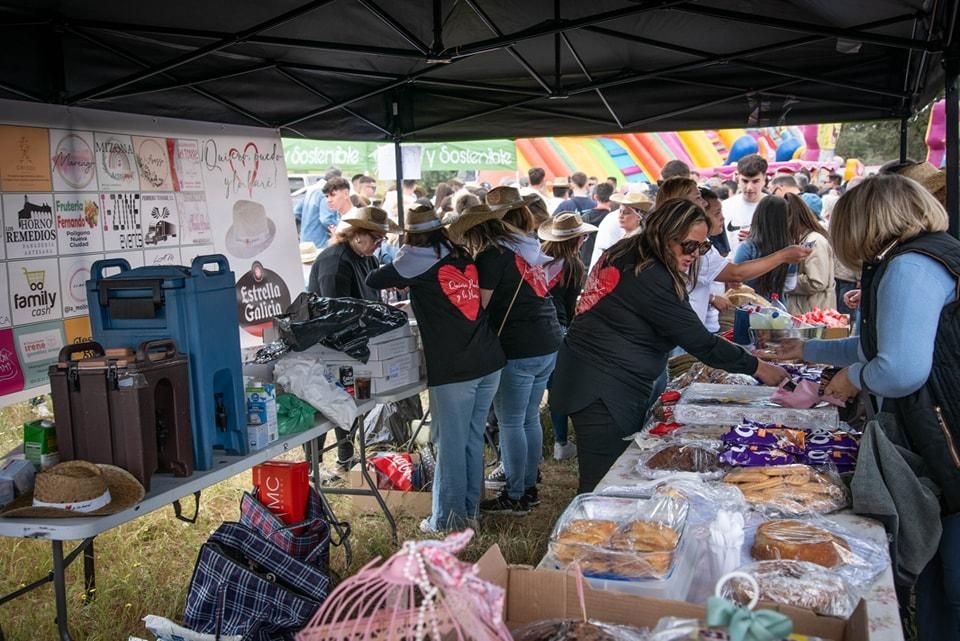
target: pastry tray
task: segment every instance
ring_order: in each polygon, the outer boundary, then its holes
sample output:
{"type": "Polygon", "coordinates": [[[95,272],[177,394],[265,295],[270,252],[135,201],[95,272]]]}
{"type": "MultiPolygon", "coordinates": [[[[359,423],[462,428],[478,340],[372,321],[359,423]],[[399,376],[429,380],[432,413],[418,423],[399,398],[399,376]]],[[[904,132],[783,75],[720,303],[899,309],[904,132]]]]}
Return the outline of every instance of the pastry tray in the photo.
{"type": "Polygon", "coordinates": [[[744,419],[771,424],[777,424],[801,429],[838,428],[840,423],[837,408],[829,405],[808,409],[794,409],[781,407],[770,400],[777,388],[764,386],[747,386],[694,383],[684,390],[680,399],[674,407],[674,421],[686,425],[740,424],[744,419]]]}

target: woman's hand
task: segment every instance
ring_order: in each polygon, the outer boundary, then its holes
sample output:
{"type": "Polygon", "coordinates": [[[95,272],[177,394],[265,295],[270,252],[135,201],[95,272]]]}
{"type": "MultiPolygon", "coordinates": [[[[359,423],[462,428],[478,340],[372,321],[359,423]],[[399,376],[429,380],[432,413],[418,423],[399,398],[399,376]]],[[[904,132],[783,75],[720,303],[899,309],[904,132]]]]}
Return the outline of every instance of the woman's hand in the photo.
{"type": "Polygon", "coordinates": [[[855,310],[859,308],[861,300],[861,289],[854,289],[845,293],[843,297],[843,301],[846,306],[853,310],[855,310]]]}
{"type": "Polygon", "coordinates": [[[793,264],[804,262],[809,257],[813,250],[812,248],[799,245],[791,245],[777,252],[784,263],[793,264]]]}
{"type": "Polygon", "coordinates": [[[721,313],[723,313],[731,309],[732,309],[732,303],[725,297],[721,295],[712,295],[710,299],[710,304],[715,308],[721,313]]]}
{"type": "Polygon", "coordinates": [[[774,350],[777,359],[785,361],[799,360],[803,360],[804,356],[804,350],[805,340],[797,338],[788,338],[780,341],[774,350]]]}
{"type": "Polygon", "coordinates": [[[780,366],[774,365],[758,359],[758,365],[756,370],[753,375],[765,385],[772,386],[778,386],[781,382],[789,377],[788,373],[780,366]]]}
{"type": "Polygon", "coordinates": [[[849,368],[844,368],[836,373],[824,389],[824,395],[832,396],[841,401],[847,401],[857,396],[860,392],[851,382],[849,376],[849,368]]]}

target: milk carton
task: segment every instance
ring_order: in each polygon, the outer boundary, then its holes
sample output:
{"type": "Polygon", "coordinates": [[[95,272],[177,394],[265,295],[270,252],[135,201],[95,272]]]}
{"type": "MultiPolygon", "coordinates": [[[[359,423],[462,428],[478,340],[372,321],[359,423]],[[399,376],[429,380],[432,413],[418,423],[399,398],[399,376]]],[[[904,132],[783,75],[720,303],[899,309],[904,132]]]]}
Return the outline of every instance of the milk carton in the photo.
{"type": "MultiPolygon", "coordinates": [[[[246,388],[247,414],[248,436],[252,427],[256,429],[257,442],[260,442],[261,432],[266,441],[259,449],[279,439],[278,418],[278,412],[276,398],[276,385],[256,382],[250,382],[246,388]]],[[[250,443],[253,445],[253,438],[250,443]]]]}

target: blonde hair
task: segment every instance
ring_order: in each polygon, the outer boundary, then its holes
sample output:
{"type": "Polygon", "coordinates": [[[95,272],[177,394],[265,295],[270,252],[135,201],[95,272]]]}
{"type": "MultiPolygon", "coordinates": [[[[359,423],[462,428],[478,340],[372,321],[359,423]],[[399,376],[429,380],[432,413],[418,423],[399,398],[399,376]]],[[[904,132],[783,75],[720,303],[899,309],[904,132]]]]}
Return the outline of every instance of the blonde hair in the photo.
{"type": "Polygon", "coordinates": [[[692,189],[698,189],[696,181],[688,177],[674,176],[663,182],[658,191],[656,198],[655,207],[659,207],[669,200],[679,198],[686,198],[688,192],[692,189]]]}
{"type": "Polygon", "coordinates": [[[859,272],[863,263],[875,260],[891,243],[904,241],[926,232],[938,232],[948,230],[948,219],[945,210],[935,197],[918,182],[900,175],[874,175],[847,192],[838,200],[831,215],[830,234],[837,259],[849,268],[859,272]]]}

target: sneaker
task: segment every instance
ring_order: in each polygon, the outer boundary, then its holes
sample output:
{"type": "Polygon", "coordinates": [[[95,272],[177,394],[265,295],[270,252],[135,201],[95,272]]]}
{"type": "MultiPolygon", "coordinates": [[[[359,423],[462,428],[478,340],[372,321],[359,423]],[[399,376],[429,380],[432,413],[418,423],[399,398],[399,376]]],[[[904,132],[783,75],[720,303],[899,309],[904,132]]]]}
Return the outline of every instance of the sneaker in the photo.
{"type": "Polygon", "coordinates": [[[569,441],[561,445],[560,443],[554,443],[553,456],[554,460],[559,461],[575,458],[577,455],[577,445],[571,441],[569,441]]]}
{"type": "Polygon", "coordinates": [[[441,532],[432,526],[429,518],[424,518],[419,525],[419,530],[424,533],[434,535],[441,534],[441,532]]]}
{"type": "Polygon", "coordinates": [[[534,487],[528,488],[525,492],[522,500],[530,507],[538,506],[541,502],[539,498],[538,489],[535,485],[534,487]]]}
{"type": "Polygon", "coordinates": [[[336,464],[336,470],[338,475],[345,478],[354,467],[356,467],[359,462],[358,458],[351,458],[350,460],[342,462],[338,460],[336,464]]]}
{"type": "Polygon", "coordinates": [[[482,513],[493,514],[502,514],[525,515],[531,510],[523,497],[519,500],[512,499],[507,495],[506,491],[502,491],[497,497],[480,502],[480,509],[482,513]]]}
{"type": "Polygon", "coordinates": [[[506,484],[506,477],[503,463],[501,462],[486,476],[485,483],[485,487],[489,490],[497,491],[503,489],[506,484]]]}

